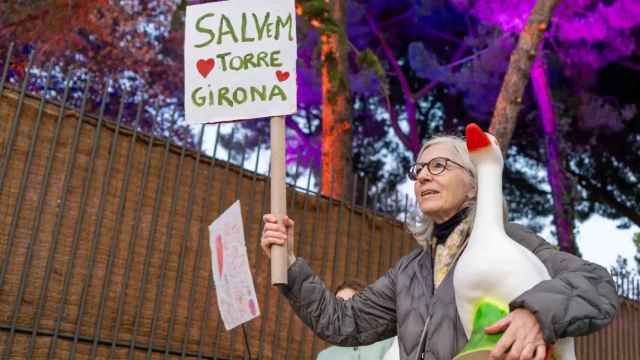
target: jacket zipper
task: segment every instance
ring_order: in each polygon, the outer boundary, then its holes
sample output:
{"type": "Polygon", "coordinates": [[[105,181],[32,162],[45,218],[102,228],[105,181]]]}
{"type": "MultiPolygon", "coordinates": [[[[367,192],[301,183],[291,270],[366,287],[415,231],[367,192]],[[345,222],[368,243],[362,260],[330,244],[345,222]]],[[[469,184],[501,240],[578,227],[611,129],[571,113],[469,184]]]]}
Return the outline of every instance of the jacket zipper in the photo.
{"type": "Polygon", "coordinates": [[[432,242],[431,247],[431,251],[430,255],[431,261],[431,265],[432,281],[430,285],[432,290],[431,293],[432,297],[429,306],[429,314],[426,320],[421,336],[421,340],[419,346],[419,351],[418,356],[416,360],[421,360],[425,358],[425,350],[427,346],[427,341],[428,327],[430,320],[432,317],[432,310],[434,302],[436,298],[435,293],[435,286],[434,282],[435,276],[434,272],[435,264],[435,254],[436,246],[435,242],[432,242]]]}
{"type": "Polygon", "coordinates": [[[426,337],[428,326],[429,323],[431,318],[431,313],[427,318],[422,332],[421,335],[421,339],[418,347],[419,351],[416,356],[415,360],[419,360],[424,359],[424,349],[426,345],[426,337]]]}

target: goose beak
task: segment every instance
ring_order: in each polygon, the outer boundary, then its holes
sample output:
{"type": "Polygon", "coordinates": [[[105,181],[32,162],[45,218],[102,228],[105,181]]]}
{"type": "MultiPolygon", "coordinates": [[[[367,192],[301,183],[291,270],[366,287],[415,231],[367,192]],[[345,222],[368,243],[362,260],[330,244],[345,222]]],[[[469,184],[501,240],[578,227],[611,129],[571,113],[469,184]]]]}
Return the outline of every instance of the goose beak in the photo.
{"type": "Polygon", "coordinates": [[[478,125],[474,123],[470,123],[466,128],[466,140],[467,148],[469,152],[480,150],[491,145],[491,141],[487,135],[478,125]]]}

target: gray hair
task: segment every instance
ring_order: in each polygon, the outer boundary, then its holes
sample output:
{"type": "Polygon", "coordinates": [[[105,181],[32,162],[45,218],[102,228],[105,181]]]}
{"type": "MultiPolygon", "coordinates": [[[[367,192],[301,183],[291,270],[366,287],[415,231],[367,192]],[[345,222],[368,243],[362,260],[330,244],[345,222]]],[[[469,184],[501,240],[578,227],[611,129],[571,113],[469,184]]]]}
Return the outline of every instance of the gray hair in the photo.
{"type": "MultiPolygon", "coordinates": [[[[445,144],[450,146],[459,156],[459,162],[467,171],[471,180],[475,190],[477,190],[477,181],[476,170],[469,156],[465,140],[455,136],[450,136],[437,136],[432,138],[423,145],[416,159],[419,159],[422,153],[431,146],[438,144],[445,144]]],[[[410,216],[407,222],[407,228],[421,246],[426,246],[432,235],[435,221],[420,211],[419,206],[416,209],[410,216]]],[[[472,222],[475,215],[476,202],[475,197],[468,201],[465,206],[469,208],[468,217],[470,217],[472,222]]]]}

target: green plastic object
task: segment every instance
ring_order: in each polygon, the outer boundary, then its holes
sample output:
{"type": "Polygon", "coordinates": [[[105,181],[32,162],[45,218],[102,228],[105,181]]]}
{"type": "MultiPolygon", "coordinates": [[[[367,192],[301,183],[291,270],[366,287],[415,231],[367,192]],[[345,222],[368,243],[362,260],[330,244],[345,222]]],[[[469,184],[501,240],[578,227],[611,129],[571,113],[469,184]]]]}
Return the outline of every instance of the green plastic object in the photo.
{"type": "Polygon", "coordinates": [[[496,345],[503,334],[486,334],[484,330],[488,326],[492,325],[503,318],[508,314],[508,305],[489,298],[484,298],[478,302],[475,308],[473,325],[471,337],[463,349],[453,360],[487,360],[490,352],[496,345]]]}

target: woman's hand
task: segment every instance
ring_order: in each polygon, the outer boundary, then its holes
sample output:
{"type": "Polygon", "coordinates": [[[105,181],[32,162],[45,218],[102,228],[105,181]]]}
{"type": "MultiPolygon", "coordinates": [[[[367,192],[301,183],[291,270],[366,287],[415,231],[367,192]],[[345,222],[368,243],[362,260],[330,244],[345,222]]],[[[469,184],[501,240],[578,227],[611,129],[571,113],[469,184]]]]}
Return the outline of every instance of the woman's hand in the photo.
{"type": "Polygon", "coordinates": [[[278,224],[276,216],[271,214],[266,214],[263,216],[264,226],[261,242],[261,246],[265,254],[270,258],[271,252],[271,246],[275,244],[276,245],[287,246],[288,252],[288,265],[290,266],[295,260],[295,256],[293,251],[294,245],[294,221],[285,215],[283,220],[283,224],[278,224]]]}
{"type": "Polygon", "coordinates": [[[522,308],[518,308],[513,311],[507,316],[494,324],[485,328],[485,332],[489,334],[504,333],[500,340],[490,354],[489,360],[544,360],[546,353],[546,345],[544,341],[542,330],[536,318],[529,310],[522,308]]]}

